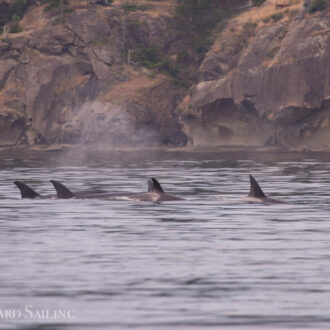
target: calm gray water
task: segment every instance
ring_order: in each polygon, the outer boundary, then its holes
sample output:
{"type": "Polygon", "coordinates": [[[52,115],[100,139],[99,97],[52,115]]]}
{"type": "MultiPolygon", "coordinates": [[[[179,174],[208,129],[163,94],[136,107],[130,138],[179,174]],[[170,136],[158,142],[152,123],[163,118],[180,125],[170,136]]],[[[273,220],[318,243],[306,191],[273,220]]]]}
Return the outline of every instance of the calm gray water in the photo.
{"type": "Polygon", "coordinates": [[[92,157],[76,163],[55,154],[40,157],[32,156],[23,160],[14,155],[1,155],[0,163],[0,328],[5,329],[171,329],[214,328],[245,329],[330,328],[330,163],[316,159],[294,160],[264,160],[260,154],[257,160],[215,155],[211,158],[190,156],[141,159],[122,157],[92,157]],[[187,198],[183,201],[158,204],[133,201],[87,200],[22,200],[12,181],[21,179],[43,194],[54,193],[49,179],[59,180],[76,190],[92,187],[104,188],[110,191],[146,191],[147,179],[152,176],[158,178],[166,191],[187,198]],[[266,194],[289,203],[269,205],[247,203],[239,199],[247,195],[249,188],[248,174],[254,174],[266,194]]]}

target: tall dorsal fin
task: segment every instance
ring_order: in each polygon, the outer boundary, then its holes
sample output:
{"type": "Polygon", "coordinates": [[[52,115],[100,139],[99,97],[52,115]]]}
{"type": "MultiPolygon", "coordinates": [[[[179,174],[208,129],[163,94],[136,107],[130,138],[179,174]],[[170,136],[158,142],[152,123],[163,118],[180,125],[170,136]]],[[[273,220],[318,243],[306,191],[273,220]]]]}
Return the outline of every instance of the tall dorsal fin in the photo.
{"type": "Polygon", "coordinates": [[[68,188],[61,183],[57,181],[53,180],[49,181],[53,184],[55,189],[57,193],[57,198],[62,199],[68,199],[76,197],[68,188]]]}
{"type": "Polygon", "coordinates": [[[155,178],[151,178],[148,182],[148,192],[164,193],[164,191],[160,184],[155,178]]]}
{"type": "Polygon", "coordinates": [[[40,196],[37,192],[27,185],[20,181],[14,181],[14,183],[19,189],[21,193],[21,198],[29,198],[34,199],[32,198],[40,197],[40,196]]]}
{"type": "Polygon", "coordinates": [[[266,198],[266,196],[262,190],[257,182],[252,175],[249,175],[250,181],[250,191],[248,196],[250,197],[261,198],[266,198]]]}

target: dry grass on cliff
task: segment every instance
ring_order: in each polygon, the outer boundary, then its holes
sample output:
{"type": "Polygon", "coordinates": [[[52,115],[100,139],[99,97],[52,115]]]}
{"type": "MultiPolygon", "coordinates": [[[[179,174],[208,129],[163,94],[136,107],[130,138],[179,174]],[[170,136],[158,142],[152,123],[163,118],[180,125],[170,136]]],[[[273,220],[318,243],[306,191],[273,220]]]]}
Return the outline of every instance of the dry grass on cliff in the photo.
{"type": "Polygon", "coordinates": [[[276,8],[275,4],[277,0],[267,0],[261,7],[254,7],[246,11],[232,19],[216,41],[212,47],[212,51],[219,52],[225,48],[236,47],[238,40],[243,44],[248,44],[248,39],[254,36],[256,32],[256,30],[266,25],[270,25],[277,21],[288,22],[303,6],[304,0],[285,0],[290,3],[290,6],[282,8],[276,8]]]}
{"type": "MultiPolygon", "coordinates": [[[[122,10],[122,6],[126,3],[136,3],[140,6],[145,8],[144,12],[154,17],[163,16],[171,16],[174,12],[176,5],[176,0],[164,0],[160,1],[142,0],[138,1],[128,0],[115,0],[109,8],[116,7],[122,10]]],[[[23,28],[23,32],[19,33],[20,35],[24,35],[28,34],[32,31],[41,29],[50,22],[49,14],[44,11],[45,4],[40,6],[37,6],[30,9],[26,12],[20,23],[23,28]]],[[[76,12],[89,10],[90,8],[89,1],[73,0],[69,0],[70,8],[76,12]]],[[[95,5],[93,8],[95,10],[99,13],[101,17],[105,14],[104,12],[105,7],[95,5]]]]}
{"type": "Polygon", "coordinates": [[[126,3],[136,3],[137,5],[145,8],[144,12],[147,13],[153,17],[164,16],[171,16],[174,12],[175,8],[177,4],[176,0],[163,0],[159,1],[151,0],[141,0],[137,1],[131,0],[115,0],[112,5],[116,7],[120,8],[126,3]]]}
{"type": "Polygon", "coordinates": [[[242,26],[247,23],[254,23],[263,25],[269,19],[270,23],[272,21],[271,17],[275,15],[283,14],[283,18],[288,17],[289,12],[294,12],[302,8],[304,0],[286,0],[291,6],[281,8],[277,8],[275,4],[276,4],[276,0],[267,0],[264,5],[259,7],[255,7],[247,11],[235,18],[236,21],[242,26]]]}
{"type": "Polygon", "coordinates": [[[31,10],[28,10],[25,14],[20,23],[23,27],[23,32],[20,34],[28,33],[33,30],[38,30],[42,28],[49,23],[49,18],[45,15],[44,10],[44,6],[37,6],[39,7],[35,7],[31,10]]]}
{"type": "Polygon", "coordinates": [[[146,89],[149,89],[158,85],[167,80],[166,76],[162,74],[158,74],[154,77],[150,77],[143,73],[136,71],[132,71],[130,75],[130,80],[121,83],[117,85],[105,95],[103,101],[108,101],[114,103],[119,101],[126,100],[131,97],[138,95],[146,89]]]}

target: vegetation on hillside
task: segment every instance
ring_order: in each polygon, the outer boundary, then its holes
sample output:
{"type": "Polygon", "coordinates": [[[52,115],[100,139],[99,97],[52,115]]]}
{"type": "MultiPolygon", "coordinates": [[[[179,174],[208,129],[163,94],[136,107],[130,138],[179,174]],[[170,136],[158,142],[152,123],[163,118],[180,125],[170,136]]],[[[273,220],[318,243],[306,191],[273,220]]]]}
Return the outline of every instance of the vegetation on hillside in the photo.
{"type": "Polygon", "coordinates": [[[317,11],[321,11],[325,10],[326,6],[329,4],[329,0],[313,0],[309,8],[309,13],[313,14],[313,13],[317,11]]]}
{"type": "Polygon", "coordinates": [[[177,0],[174,22],[172,27],[178,41],[174,48],[166,52],[155,45],[151,45],[132,50],[132,59],[135,63],[145,67],[154,72],[161,72],[169,75],[174,84],[187,87],[193,83],[196,69],[204,57],[205,54],[213,43],[213,32],[217,26],[219,28],[223,27],[227,18],[231,17],[232,13],[225,9],[228,2],[224,1],[204,0],[177,0]]]}
{"type": "Polygon", "coordinates": [[[209,47],[212,41],[211,32],[216,26],[230,16],[230,13],[223,9],[223,5],[221,1],[207,0],[200,1],[198,0],[177,0],[178,4],[176,10],[176,28],[178,33],[182,39],[188,41],[194,53],[201,59],[209,47]]]}
{"type": "Polygon", "coordinates": [[[143,11],[148,9],[148,6],[146,5],[140,5],[135,1],[126,1],[122,4],[122,8],[126,14],[127,13],[133,11],[141,10],[143,11]]]}
{"type": "Polygon", "coordinates": [[[23,31],[23,29],[21,25],[20,24],[20,19],[18,15],[14,14],[12,18],[10,29],[10,33],[18,33],[23,31]]]}
{"type": "Polygon", "coordinates": [[[14,25],[15,26],[14,31],[19,25],[19,21],[23,16],[26,10],[28,5],[28,1],[26,0],[15,0],[10,4],[9,4],[5,2],[1,2],[0,5],[0,27],[1,27],[11,20],[11,29],[14,25]]]}
{"type": "Polygon", "coordinates": [[[254,6],[260,6],[267,0],[253,0],[252,2],[254,6]]]}

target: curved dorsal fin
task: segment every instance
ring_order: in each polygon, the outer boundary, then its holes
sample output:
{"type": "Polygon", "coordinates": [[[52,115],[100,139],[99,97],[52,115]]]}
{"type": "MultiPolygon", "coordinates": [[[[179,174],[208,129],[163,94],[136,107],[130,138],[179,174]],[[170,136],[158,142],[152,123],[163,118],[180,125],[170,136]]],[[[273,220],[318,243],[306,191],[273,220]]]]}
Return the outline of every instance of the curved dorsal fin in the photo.
{"type": "Polygon", "coordinates": [[[252,175],[249,175],[250,181],[250,191],[248,196],[250,197],[261,198],[266,198],[266,196],[262,190],[257,182],[252,175]]]}
{"type": "Polygon", "coordinates": [[[53,180],[49,181],[53,184],[55,189],[57,193],[57,198],[62,199],[69,199],[75,197],[76,197],[68,188],[61,183],[57,181],[53,180]]]}
{"type": "Polygon", "coordinates": [[[160,184],[155,178],[151,178],[148,182],[148,192],[164,193],[164,191],[160,184]]]}
{"type": "Polygon", "coordinates": [[[29,198],[34,199],[32,198],[40,197],[40,195],[33,189],[24,183],[20,181],[14,181],[14,183],[19,189],[21,193],[21,198],[29,198]]]}

